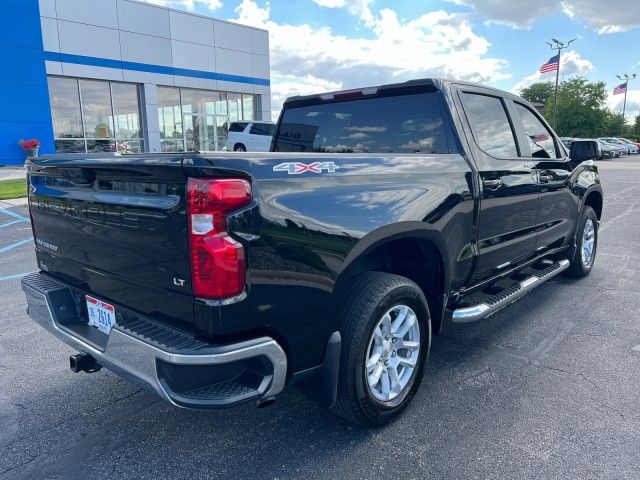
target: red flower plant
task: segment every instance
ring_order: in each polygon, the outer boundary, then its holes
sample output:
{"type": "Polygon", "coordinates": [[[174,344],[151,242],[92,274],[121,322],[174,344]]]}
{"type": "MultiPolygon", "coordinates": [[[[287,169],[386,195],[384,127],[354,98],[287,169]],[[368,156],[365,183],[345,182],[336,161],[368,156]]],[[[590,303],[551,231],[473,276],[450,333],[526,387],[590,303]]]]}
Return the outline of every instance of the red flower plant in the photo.
{"type": "Polygon", "coordinates": [[[29,139],[27,140],[21,140],[18,142],[21,147],[26,151],[27,150],[34,149],[40,147],[40,143],[39,140],[35,139],[29,139]]]}

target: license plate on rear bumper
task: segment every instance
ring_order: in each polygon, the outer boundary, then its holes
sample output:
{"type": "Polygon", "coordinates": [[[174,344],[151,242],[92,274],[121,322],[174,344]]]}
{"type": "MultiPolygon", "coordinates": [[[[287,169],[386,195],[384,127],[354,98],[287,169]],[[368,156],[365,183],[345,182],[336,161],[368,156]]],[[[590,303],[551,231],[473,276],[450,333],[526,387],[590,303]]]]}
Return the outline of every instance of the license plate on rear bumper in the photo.
{"type": "Polygon", "coordinates": [[[109,334],[115,322],[115,310],[114,306],[90,296],[85,295],[88,314],[88,324],[97,328],[102,332],[106,334],[109,334]]]}

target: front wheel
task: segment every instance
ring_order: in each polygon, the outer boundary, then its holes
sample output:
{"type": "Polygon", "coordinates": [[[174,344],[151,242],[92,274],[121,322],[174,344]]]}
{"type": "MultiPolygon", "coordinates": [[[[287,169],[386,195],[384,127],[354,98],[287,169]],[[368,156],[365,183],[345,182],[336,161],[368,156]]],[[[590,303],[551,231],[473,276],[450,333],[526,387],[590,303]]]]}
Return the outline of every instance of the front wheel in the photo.
{"type": "Polygon", "coordinates": [[[578,228],[578,232],[576,240],[576,247],[573,256],[570,260],[570,265],[566,272],[573,277],[585,277],[591,272],[595,259],[597,250],[599,221],[595,212],[591,207],[585,205],[578,228]]]}
{"type": "Polygon", "coordinates": [[[405,277],[378,272],[371,272],[360,276],[353,283],[344,303],[341,333],[342,338],[341,359],[338,386],[338,395],[334,411],[349,421],[365,426],[378,426],[389,422],[401,414],[415,394],[422,380],[424,366],[429,353],[431,334],[429,309],[424,295],[418,285],[405,277]]]}

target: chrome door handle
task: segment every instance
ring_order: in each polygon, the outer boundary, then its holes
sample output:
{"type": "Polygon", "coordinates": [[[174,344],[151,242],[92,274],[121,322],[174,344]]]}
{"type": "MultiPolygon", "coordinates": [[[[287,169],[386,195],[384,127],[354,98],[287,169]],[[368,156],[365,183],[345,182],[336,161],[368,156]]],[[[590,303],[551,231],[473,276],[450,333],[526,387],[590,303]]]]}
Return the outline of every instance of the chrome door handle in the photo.
{"type": "Polygon", "coordinates": [[[552,175],[548,175],[542,174],[538,176],[541,183],[548,183],[553,180],[553,176],[552,175]]]}
{"type": "Polygon", "coordinates": [[[503,181],[500,179],[483,179],[483,186],[489,189],[496,189],[503,185],[503,181]]]}

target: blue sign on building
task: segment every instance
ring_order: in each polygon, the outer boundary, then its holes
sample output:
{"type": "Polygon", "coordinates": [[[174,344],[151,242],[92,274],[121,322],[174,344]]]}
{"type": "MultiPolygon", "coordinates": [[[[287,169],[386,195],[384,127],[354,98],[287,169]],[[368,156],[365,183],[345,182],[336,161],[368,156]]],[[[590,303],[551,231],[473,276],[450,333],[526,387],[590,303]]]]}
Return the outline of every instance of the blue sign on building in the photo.
{"type": "Polygon", "coordinates": [[[0,38],[0,165],[20,164],[24,162],[25,154],[17,142],[22,139],[37,138],[41,143],[41,152],[50,153],[54,151],[52,120],[49,99],[38,0],[0,0],[0,30],[2,34],[0,38]]]}

